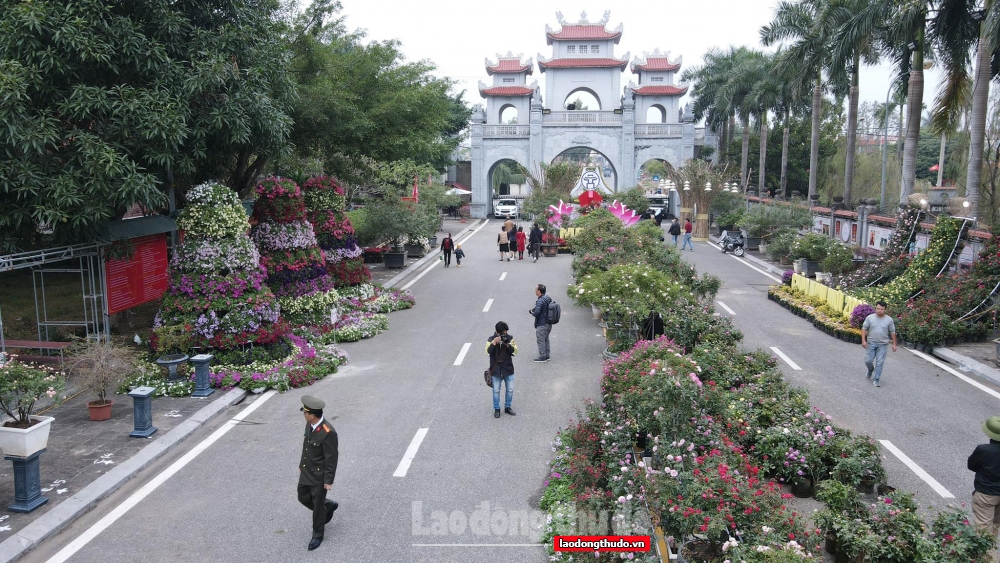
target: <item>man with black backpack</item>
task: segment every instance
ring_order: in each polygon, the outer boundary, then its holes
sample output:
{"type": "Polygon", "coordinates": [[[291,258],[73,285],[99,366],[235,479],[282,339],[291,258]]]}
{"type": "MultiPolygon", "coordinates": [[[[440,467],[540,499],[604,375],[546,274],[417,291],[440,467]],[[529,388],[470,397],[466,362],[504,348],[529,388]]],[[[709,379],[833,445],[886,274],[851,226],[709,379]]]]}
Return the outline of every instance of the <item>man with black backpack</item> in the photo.
{"type": "Polygon", "coordinates": [[[534,308],[528,311],[535,317],[534,324],[539,354],[532,362],[547,362],[550,358],[549,336],[552,325],[558,323],[561,315],[561,307],[546,295],[546,285],[538,284],[536,288],[536,302],[534,308]]]}

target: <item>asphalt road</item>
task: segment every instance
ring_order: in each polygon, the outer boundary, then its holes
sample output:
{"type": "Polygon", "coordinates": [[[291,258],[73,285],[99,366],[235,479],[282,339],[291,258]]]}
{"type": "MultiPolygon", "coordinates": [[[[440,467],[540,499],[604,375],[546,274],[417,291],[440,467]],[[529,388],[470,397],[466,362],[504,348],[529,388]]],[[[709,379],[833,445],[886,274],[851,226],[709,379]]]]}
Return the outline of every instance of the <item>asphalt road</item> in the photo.
{"type": "MultiPolygon", "coordinates": [[[[572,306],[564,291],[570,280],[570,256],[500,263],[493,249],[499,222],[493,221],[462,244],[468,256],[462,268],[434,266],[412,286],[418,306],[390,315],[390,331],[372,339],[345,345],[353,361],[338,373],[306,389],[248,399],[140,475],[84,517],[28,555],[25,561],[149,561],[494,561],[545,561],[532,518],[542,489],[555,432],[577,414],[585,399],[599,396],[601,335],[588,310],[572,306]],[[308,553],[309,512],[295,502],[296,469],[304,423],[298,410],[301,394],[323,397],[340,438],[340,465],[332,496],[341,503],[320,549],[308,553]],[[494,420],[489,389],[481,383],[485,341],[497,320],[506,320],[520,346],[513,407],[518,414],[494,420]],[[552,362],[536,365],[529,360],[536,354],[530,315],[534,286],[541,281],[564,307],[563,321],[552,330],[552,362]],[[205,440],[254,401],[264,401],[245,419],[205,448],[205,440]],[[420,429],[427,430],[404,476],[393,477],[420,429]],[[66,559],[50,559],[76,539],[80,546],[66,559]],[[157,475],[204,449],[165,480],[157,475]],[[101,520],[116,510],[122,517],[108,525],[101,520]],[[455,365],[465,343],[471,344],[460,365],[455,365]]],[[[968,453],[982,440],[979,423],[998,410],[996,398],[901,348],[888,358],[880,389],[873,388],[865,378],[862,347],[830,338],[765,298],[767,286],[775,281],[707,243],[696,243],[696,251],[683,255],[701,271],[717,274],[725,281],[717,299],[732,311],[749,347],[776,348],[802,369],[779,362],[790,381],[809,390],[813,402],[843,426],[891,443],[940,484],[937,490],[886,449],[883,458],[893,485],[913,491],[923,506],[968,501],[973,475],[964,468],[968,453]]]]}
{"type": "Polygon", "coordinates": [[[598,397],[603,339],[588,309],[573,306],[564,291],[570,280],[570,255],[501,263],[493,249],[500,222],[492,221],[462,244],[467,256],[461,268],[436,265],[412,286],[417,307],[390,315],[390,330],[372,339],[345,345],[352,361],[339,372],[306,389],[249,398],[100,504],[96,509],[28,555],[27,561],[47,561],[84,533],[97,534],[65,560],[74,562],[143,561],[419,561],[545,561],[545,550],[538,545],[537,503],[543,487],[554,434],[576,416],[586,398],[598,397]],[[303,393],[323,398],[340,438],[340,462],[332,495],[340,504],[320,549],[307,553],[311,514],[296,501],[297,465],[305,423],[298,409],[303,393]],[[489,388],[482,383],[482,372],[488,365],[484,344],[499,319],[507,322],[519,346],[513,407],[518,416],[494,419],[489,388]],[[551,331],[552,361],[536,365],[531,308],[536,283],[546,283],[552,296],[565,306],[562,322],[551,331]],[[257,409],[151,492],[148,484],[253,401],[263,401],[257,409]],[[149,494],[107,527],[99,520],[139,491],[149,494]],[[420,429],[427,430],[404,477],[393,476],[420,429]],[[465,343],[472,344],[460,365],[454,365],[465,343]]]}
{"type": "MultiPolygon", "coordinates": [[[[881,388],[874,388],[865,377],[867,370],[863,363],[865,351],[860,345],[849,344],[828,336],[814,328],[811,323],[790,313],[766,298],[767,286],[777,282],[751,267],[748,261],[724,254],[712,243],[700,242],[683,256],[699,270],[719,276],[725,281],[717,298],[735,313],[732,318],[745,335],[744,344],[754,348],[776,348],[802,369],[797,371],[781,358],[778,362],[789,382],[808,390],[813,404],[833,417],[834,422],[855,432],[866,434],[878,440],[887,440],[941,486],[937,490],[883,445],[883,460],[893,487],[913,491],[922,507],[971,502],[973,473],[966,469],[966,460],[976,445],[988,441],[980,429],[981,422],[1000,411],[998,398],[960,379],[900,346],[897,352],[889,352],[882,375],[881,388]]],[[[716,302],[716,311],[725,316],[730,314],[716,302]]],[[[984,384],[996,392],[996,386],[984,384]]]]}

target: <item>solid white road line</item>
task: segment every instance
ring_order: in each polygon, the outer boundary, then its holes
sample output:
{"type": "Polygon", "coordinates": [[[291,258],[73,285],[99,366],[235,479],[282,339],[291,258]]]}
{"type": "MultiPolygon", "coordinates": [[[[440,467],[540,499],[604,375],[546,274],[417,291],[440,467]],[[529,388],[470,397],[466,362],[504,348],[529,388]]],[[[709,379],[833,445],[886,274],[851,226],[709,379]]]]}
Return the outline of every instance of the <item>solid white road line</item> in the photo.
{"type": "Polygon", "coordinates": [[[78,537],[49,559],[47,563],[61,563],[66,561],[150,494],[228,432],[269,399],[276,394],[275,389],[267,392],[205,439],[177,461],[147,483],[103,518],[85,531],[78,537]]]}
{"type": "Polygon", "coordinates": [[[802,369],[786,355],[782,352],[776,347],[769,348],[779,357],[783,360],[794,370],[801,371],[802,369]]]}
{"type": "Polygon", "coordinates": [[[735,316],[736,314],[733,310],[724,303],[720,301],[717,301],[718,305],[728,312],[730,314],[735,316]]]}
{"type": "Polygon", "coordinates": [[[478,227],[471,232],[460,241],[456,244],[461,244],[469,240],[473,236],[480,230],[490,223],[488,220],[483,222],[483,224],[478,227]]]}
{"type": "Polygon", "coordinates": [[[427,433],[428,428],[420,428],[415,435],[393,475],[395,477],[405,477],[406,474],[422,442],[427,433]]]}
{"type": "MultiPolygon", "coordinates": [[[[443,261],[438,260],[432,262],[432,264],[426,268],[412,280],[406,284],[400,289],[404,290],[408,289],[413,285],[437,265],[443,261]]],[[[475,229],[461,240],[462,241],[455,244],[460,244],[468,240],[480,230],[488,224],[488,221],[482,225],[475,229]]]]}
{"type": "Polygon", "coordinates": [[[453,365],[457,366],[461,365],[466,355],[470,348],[472,343],[465,343],[462,348],[455,361],[453,365]]]}
{"type": "Polygon", "coordinates": [[[503,272],[500,277],[499,280],[500,281],[504,281],[507,275],[507,272],[503,272]]]}
{"type": "Polygon", "coordinates": [[[482,312],[488,312],[491,306],[494,301],[494,299],[489,299],[486,303],[482,312]]]}
{"type": "Polygon", "coordinates": [[[911,459],[888,440],[878,440],[884,447],[898,458],[919,477],[923,480],[936,492],[944,498],[955,498],[953,494],[951,493],[919,466],[911,459]]]}
{"type": "Polygon", "coordinates": [[[431,265],[426,268],[418,275],[412,280],[403,286],[401,289],[404,290],[408,289],[442,261],[438,260],[437,261],[433,261],[431,265]]]}
{"type": "MultiPolygon", "coordinates": [[[[729,256],[734,259],[752,269],[762,274],[775,281],[780,283],[781,279],[767,272],[756,267],[749,263],[749,261],[740,258],[733,255],[729,256]]],[[[721,249],[721,246],[716,243],[714,243],[707,241],[709,245],[714,246],[721,249]]]]}
{"type": "Polygon", "coordinates": [[[940,368],[950,373],[963,381],[999,399],[1000,399],[1000,393],[959,372],[946,364],[927,354],[911,349],[910,352],[940,368]]]}

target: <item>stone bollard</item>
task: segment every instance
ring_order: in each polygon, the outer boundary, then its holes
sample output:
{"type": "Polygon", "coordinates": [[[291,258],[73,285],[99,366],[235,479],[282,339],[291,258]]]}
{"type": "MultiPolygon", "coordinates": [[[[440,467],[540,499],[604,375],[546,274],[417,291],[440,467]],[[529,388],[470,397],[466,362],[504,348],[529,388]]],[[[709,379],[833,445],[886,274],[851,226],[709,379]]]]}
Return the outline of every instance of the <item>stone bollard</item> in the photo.
{"type": "Polygon", "coordinates": [[[134,399],[134,429],[129,435],[132,437],[147,438],[156,432],[157,428],[152,425],[151,402],[156,389],[153,387],[138,387],[127,394],[134,399]]]}
{"type": "Polygon", "coordinates": [[[41,494],[40,479],[40,455],[47,450],[44,448],[26,457],[14,456],[4,456],[4,459],[13,462],[15,492],[14,493],[14,503],[7,508],[11,511],[21,513],[29,513],[40,506],[44,505],[49,499],[41,494]]]}
{"type": "Polygon", "coordinates": [[[214,391],[210,385],[209,365],[214,358],[212,354],[200,354],[190,358],[191,363],[195,365],[195,388],[192,397],[204,398],[210,396],[214,391]]]}

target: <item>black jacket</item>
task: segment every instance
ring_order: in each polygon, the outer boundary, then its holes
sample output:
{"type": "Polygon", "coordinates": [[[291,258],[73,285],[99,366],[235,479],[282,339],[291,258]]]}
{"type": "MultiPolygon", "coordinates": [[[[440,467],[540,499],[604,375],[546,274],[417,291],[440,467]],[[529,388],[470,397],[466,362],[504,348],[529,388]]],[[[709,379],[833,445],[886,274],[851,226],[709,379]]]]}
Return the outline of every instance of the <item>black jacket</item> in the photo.
{"type": "Polygon", "coordinates": [[[542,239],[542,232],[540,228],[533,227],[529,233],[528,242],[530,243],[528,244],[541,243],[542,239]]]}
{"type": "Polygon", "coordinates": [[[303,447],[300,463],[300,471],[299,484],[311,486],[333,485],[338,462],[338,435],[332,425],[324,418],[314,432],[310,423],[306,423],[303,447]]]}
{"type": "Polygon", "coordinates": [[[996,496],[1000,495],[1000,442],[991,439],[989,443],[978,445],[968,459],[968,469],[975,472],[974,489],[980,493],[996,496]]]}
{"type": "Polygon", "coordinates": [[[488,340],[486,350],[490,357],[490,365],[494,369],[493,374],[502,377],[514,374],[513,358],[517,353],[517,346],[512,337],[509,343],[493,344],[493,339],[500,335],[494,333],[488,340]]]}
{"type": "Polygon", "coordinates": [[[676,236],[681,234],[681,227],[679,223],[673,223],[668,231],[670,235],[672,235],[676,236]]]}
{"type": "Polygon", "coordinates": [[[533,308],[530,312],[535,318],[534,323],[534,329],[548,324],[547,317],[548,311],[548,307],[552,300],[549,296],[544,294],[536,299],[536,302],[533,308]]]}

